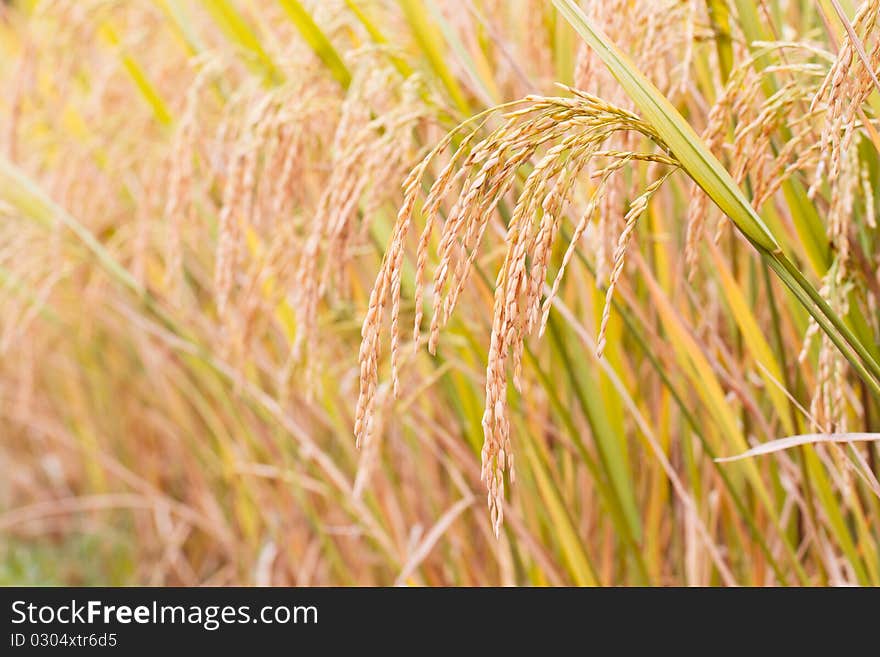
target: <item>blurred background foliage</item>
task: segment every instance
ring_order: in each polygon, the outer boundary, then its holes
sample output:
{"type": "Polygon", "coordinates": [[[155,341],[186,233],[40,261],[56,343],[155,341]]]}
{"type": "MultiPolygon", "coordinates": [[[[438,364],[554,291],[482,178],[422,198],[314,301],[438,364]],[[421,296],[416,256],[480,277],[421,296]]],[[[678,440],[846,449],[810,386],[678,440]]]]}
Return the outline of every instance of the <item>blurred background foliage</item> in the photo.
{"type": "MultiPolygon", "coordinates": [[[[0,584],[589,585],[880,584],[880,505],[875,442],[810,445],[729,463],[714,460],[793,434],[876,431],[880,405],[867,385],[760,257],[681,171],[669,178],[640,217],[613,297],[602,359],[595,352],[614,252],[630,205],[658,175],[651,161],[634,161],[619,171],[573,252],[543,335],[526,339],[520,389],[505,389],[518,477],[507,484],[500,538],[493,535],[479,466],[495,275],[503,263],[506,224],[543,145],[490,213],[471,276],[433,354],[404,340],[399,398],[391,395],[387,347],[379,357],[373,439],[358,451],[353,437],[360,378],[361,325],[401,203],[406,176],[456,124],[490,107],[536,94],[572,99],[563,82],[637,114],[638,107],[552,3],[544,0],[20,0],[0,7],[0,551],[0,584]]],[[[608,0],[578,4],[671,103],[724,165],[805,278],[811,281],[870,360],[878,353],[877,146],[878,3],[819,0],[608,0]]],[[[549,258],[552,280],[596,185],[596,168],[577,177],[549,258]]],[[[415,322],[416,233],[403,245],[401,324],[415,322]]],[[[661,152],[644,134],[610,137],[607,149],[661,152]]],[[[426,190],[452,156],[443,150],[426,172],[426,190]]],[[[497,114],[472,126],[483,139],[503,121],[497,114]]],[[[430,267],[437,262],[437,239],[428,244],[430,267]]],[[[422,228],[421,196],[412,221],[422,228]]]]}

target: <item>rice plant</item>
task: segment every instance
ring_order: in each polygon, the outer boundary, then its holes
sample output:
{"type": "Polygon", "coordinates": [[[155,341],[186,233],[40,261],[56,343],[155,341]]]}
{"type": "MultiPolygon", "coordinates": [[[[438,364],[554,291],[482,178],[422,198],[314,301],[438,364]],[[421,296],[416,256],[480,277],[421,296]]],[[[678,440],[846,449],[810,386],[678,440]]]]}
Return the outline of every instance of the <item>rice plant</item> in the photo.
{"type": "Polygon", "coordinates": [[[18,0],[0,9],[0,351],[0,583],[392,585],[880,585],[880,372],[876,188],[880,169],[880,2],[831,0],[513,0],[125,0],[18,0]]]}

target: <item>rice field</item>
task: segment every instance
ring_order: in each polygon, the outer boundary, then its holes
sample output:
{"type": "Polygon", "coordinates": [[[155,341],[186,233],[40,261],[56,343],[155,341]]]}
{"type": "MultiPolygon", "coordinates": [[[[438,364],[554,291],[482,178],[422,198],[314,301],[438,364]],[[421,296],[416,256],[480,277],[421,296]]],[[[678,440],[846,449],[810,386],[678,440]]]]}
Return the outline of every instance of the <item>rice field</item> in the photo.
{"type": "Polygon", "coordinates": [[[880,171],[880,0],[13,0],[0,6],[0,584],[389,586],[880,586],[880,238],[877,191],[880,171]]]}

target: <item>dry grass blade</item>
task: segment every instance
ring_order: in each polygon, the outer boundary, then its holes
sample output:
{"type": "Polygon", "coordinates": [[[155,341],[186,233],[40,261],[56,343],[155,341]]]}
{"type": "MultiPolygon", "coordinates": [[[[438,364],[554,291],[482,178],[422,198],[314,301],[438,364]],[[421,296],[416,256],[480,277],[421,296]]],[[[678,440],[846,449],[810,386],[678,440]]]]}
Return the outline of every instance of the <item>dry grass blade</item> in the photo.
{"type": "Polygon", "coordinates": [[[756,456],[770,454],[794,448],[799,446],[829,443],[848,443],[880,441],[880,434],[876,433],[855,433],[815,434],[805,434],[792,436],[766,442],[743,453],[734,456],[715,458],[716,462],[732,462],[756,456]]]}

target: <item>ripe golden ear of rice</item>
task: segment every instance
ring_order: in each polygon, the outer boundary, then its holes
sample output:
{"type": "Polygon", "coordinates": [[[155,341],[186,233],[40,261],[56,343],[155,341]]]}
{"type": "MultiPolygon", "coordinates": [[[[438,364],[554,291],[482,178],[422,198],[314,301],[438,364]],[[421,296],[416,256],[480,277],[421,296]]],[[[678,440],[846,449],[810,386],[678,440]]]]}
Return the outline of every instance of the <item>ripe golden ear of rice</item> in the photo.
{"type": "Polygon", "coordinates": [[[515,479],[514,456],[507,409],[508,362],[511,358],[515,385],[520,388],[521,359],[526,335],[543,329],[564,271],[588,226],[612,176],[637,160],[663,166],[669,169],[634,199],[624,217],[607,286],[607,300],[598,341],[599,354],[603,350],[612,294],[622,272],[626,250],[639,217],[646,209],[650,199],[678,166],[655,131],[632,112],[619,108],[583,91],[567,88],[572,97],[529,97],[494,110],[503,121],[483,138],[477,136],[481,126],[469,130],[470,121],[449,134],[411,173],[404,186],[404,198],[384,261],[375,283],[363,327],[360,355],[361,383],[354,429],[359,446],[370,439],[380,353],[380,335],[387,298],[391,298],[391,377],[395,395],[399,390],[401,272],[407,235],[411,227],[417,198],[431,162],[468,128],[449,161],[432,183],[422,210],[426,225],[417,244],[415,343],[420,341],[422,291],[426,286],[427,250],[443,199],[454,198],[440,230],[439,259],[430,286],[434,293],[428,349],[435,352],[441,328],[447,323],[469,275],[496,205],[511,189],[523,166],[532,164],[504,231],[506,254],[496,277],[493,319],[486,374],[481,477],[488,488],[488,503],[494,532],[498,535],[503,517],[504,471],[515,479]],[[586,170],[598,181],[575,229],[549,293],[543,294],[552,248],[580,173],[586,170]],[[608,149],[617,136],[638,133],[657,144],[659,153],[608,149]]]}

